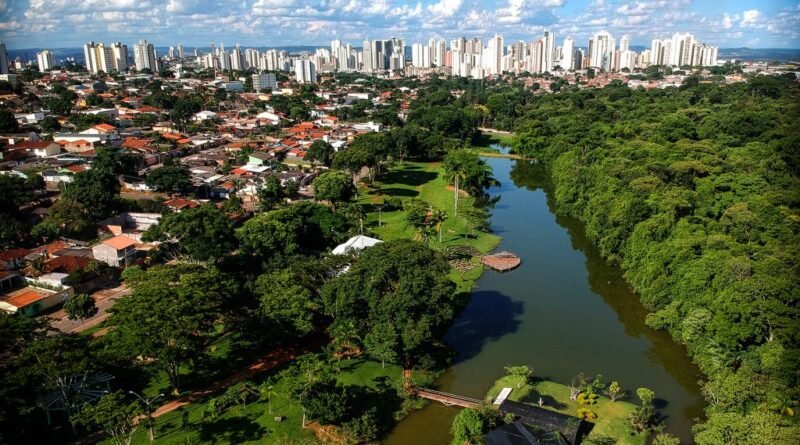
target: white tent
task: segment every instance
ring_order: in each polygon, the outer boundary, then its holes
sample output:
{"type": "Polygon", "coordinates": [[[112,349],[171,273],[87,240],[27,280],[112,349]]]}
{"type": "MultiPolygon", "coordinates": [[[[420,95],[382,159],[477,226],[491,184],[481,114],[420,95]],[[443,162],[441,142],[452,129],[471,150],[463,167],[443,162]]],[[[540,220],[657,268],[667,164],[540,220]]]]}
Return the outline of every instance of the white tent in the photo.
{"type": "Polygon", "coordinates": [[[359,251],[383,242],[380,240],[362,235],[358,235],[349,239],[349,240],[333,249],[332,253],[336,255],[342,255],[350,252],[351,251],[359,251]]]}

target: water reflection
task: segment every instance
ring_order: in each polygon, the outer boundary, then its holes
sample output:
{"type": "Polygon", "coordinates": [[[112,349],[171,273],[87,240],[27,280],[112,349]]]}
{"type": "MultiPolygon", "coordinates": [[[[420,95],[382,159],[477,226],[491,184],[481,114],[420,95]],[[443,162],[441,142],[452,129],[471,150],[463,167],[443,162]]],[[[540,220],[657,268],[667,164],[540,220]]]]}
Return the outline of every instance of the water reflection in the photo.
{"type": "MultiPolygon", "coordinates": [[[[585,236],[582,225],[573,219],[554,215],[551,186],[542,167],[530,161],[487,158],[502,186],[489,190],[492,195],[502,195],[502,202],[493,209],[492,228],[504,238],[499,249],[512,251],[521,257],[523,263],[517,270],[503,275],[488,270],[478,282],[473,297],[445,339],[458,352],[454,365],[436,382],[441,389],[480,398],[507,365],[527,364],[532,366],[536,375],[563,382],[582,371],[592,375],[600,373],[608,380],[618,380],[628,391],[643,386],[652,388],[660,399],[668,422],[668,431],[690,443],[692,419],[701,416],[703,405],[696,382],[700,374],[686,356],[684,349],[663,332],[654,331],[644,324],[646,312],[622,277],[620,270],[605,263],[585,236]]],[[[385,443],[392,444],[449,444],[449,426],[455,411],[432,405],[401,422],[385,443]]]]}

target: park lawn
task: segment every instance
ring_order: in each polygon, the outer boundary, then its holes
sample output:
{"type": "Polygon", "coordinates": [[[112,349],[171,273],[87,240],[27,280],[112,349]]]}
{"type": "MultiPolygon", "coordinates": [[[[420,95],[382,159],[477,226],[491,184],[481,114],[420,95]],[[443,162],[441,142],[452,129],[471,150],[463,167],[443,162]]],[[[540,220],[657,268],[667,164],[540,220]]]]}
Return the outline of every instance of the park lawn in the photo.
{"type": "MultiPolygon", "coordinates": [[[[359,191],[359,201],[365,208],[367,215],[364,226],[384,240],[389,240],[406,238],[415,239],[416,233],[407,222],[404,210],[381,211],[381,227],[378,227],[378,212],[374,205],[383,202],[385,198],[398,197],[405,201],[416,197],[425,201],[433,207],[444,211],[449,215],[442,225],[442,242],[431,240],[430,246],[438,250],[447,246],[468,244],[485,253],[490,251],[499,244],[500,238],[493,234],[476,232],[477,237],[469,237],[471,231],[465,219],[460,217],[454,217],[454,191],[446,180],[440,163],[404,162],[378,178],[372,186],[361,187],[359,191]]],[[[459,207],[463,208],[473,204],[474,199],[463,193],[459,200],[459,207]]]]}
{"type": "MultiPolygon", "coordinates": [[[[569,400],[569,389],[566,385],[546,380],[539,380],[532,384],[523,384],[520,388],[516,388],[522,377],[515,376],[505,376],[495,382],[492,388],[487,392],[486,399],[490,404],[505,386],[514,388],[508,399],[536,405],[540,397],[545,401],[544,407],[566,414],[575,416],[578,409],[582,407],[577,401],[569,400]]],[[[595,404],[586,406],[597,414],[597,419],[590,421],[595,424],[589,437],[607,436],[616,439],[619,445],[644,445],[648,435],[644,433],[633,434],[629,425],[628,418],[637,406],[632,403],[623,401],[612,402],[607,398],[601,395],[595,404]]]]}
{"type": "Polygon", "coordinates": [[[514,136],[512,135],[497,133],[483,132],[472,142],[471,146],[480,150],[481,151],[498,151],[491,145],[496,144],[510,146],[514,136]]]}
{"type": "MultiPolygon", "coordinates": [[[[267,398],[241,405],[233,406],[213,420],[201,422],[206,402],[193,403],[155,419],[157,443],[161,444],[176,445],[188,443],[239,444],[243,443],[274,444],[310,444],[318,442],[310,429],[302,427],[302,408],[296,403],[290,403],[287,393],[285,381],[279,379],[273,384],[272,403],[272,414],[269,413],[269,404],[267,398]],[[183,428],[183,411],[188,412],[189,427],[183,428]],[[277,416],[282,416],[282,421],[274,420],[277,416]]],[[[339,362],[340,371],[336,376],[339,381],[346,385],[354,385],[375,388],[381,385],[391,384],[402,379],[402,368],[388,363],[384,369],[380,363],[359,358],[355,358],[339,362]]],[[[136,431],[132,444],[149,444],[146,429],[142,427],[136,431]]],[[[257,376],[248,382],[256,386],[269,377],[277,375],[281,368],[257,376]]],[[[112,443],[109,439],[106,444],[112,443]]]]}

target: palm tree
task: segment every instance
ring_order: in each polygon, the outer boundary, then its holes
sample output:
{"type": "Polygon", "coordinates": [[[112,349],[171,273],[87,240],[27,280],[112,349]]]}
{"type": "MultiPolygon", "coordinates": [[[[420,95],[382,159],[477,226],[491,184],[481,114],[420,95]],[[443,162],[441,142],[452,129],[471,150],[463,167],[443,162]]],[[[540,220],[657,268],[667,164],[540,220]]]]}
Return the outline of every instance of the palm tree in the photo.
{"type": "Polygon", "coordinates": [[[442,227],[443,223],[447,218],[448,214],[444,211],[439,209],[434,209],[431,213],[429,219],[432,224],[434,224],[438,233],[438,240],[441,245],[442,242],[442,227]]]}
{"type": "Polygon", "coordinates": [[[460,182],[463,182],[467,177],[466,165],[463,161],[463,157],[458,154],[463,152],[460,150],[445,156],[444,161],[445,173],[448,180],[454,183],[454,216],[457,216],[458,212],[459,188],[460,182]]]}

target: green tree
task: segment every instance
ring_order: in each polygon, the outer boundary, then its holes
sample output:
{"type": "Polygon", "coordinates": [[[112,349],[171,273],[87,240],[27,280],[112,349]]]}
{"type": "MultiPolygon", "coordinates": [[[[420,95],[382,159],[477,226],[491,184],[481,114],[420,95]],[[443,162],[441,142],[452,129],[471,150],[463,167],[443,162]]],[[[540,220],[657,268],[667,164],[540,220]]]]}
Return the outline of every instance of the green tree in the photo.
{"type": "Polygon", "coordinates": [[[398,346],[398,338],[396,330],[392,324],[388,323],[377,323],[367,334],[364,339],[364,344],[366,352],[376,360],[380,360],[384,369],[387,361],[392,362],[396,360],[398,356],[396,350],[398,346]]]}
{"type": "Polygon", "coordinates": [[[80,294],[70,297],[64,304],[64,309],[69,319],[74,320],[79,319],[83,324],[86,318],[90,318],[95,315],[98,311],[95,301],[90,295],[84,294],[80,294]]]}
{"type": "Polygon", "coordinates": [[[605,391],[611,401],[614,402],[618,400],[624,396],[624,392],[621,387],[617,381],[612,381],[608,387],[605,391]]]}
{"type": "Polygon", "coordinates": [[[316,161],[326,166],[330,166],[335,152],[333,146],[324,140],[318,139],[313,142],[307,151],[305,160],[316,161]]]}
{"type": "Polygon", "coordinates": [[[146,184],[157,191],[182,194],[190,190],[192,185],[189,173],[182,165],[164,165],[153,170],[148,173],[145,180],[146,184]]]}
{"type": "Polygon", "coordinates": [[[72,416],[70,420],[74,424],[84,426],[91,429],[97,429],[110,436],[115,445],[129,445],[138,427],[137,417],[142,414],[139,406],[136,402],[128,401],[120,390],[105,395],[95,404],[86,406],[80,411],[72,416]]]}
{"type": "Polygon", "coordinates": [[[100,149],[98,156],[90,170],[75,175],[73,181],[67,185],[63,193],[63,197],[78,203],[85,208],[91,220],[96,222],[112,214],[116,206],[120,188],[120,184],[117,176],[119,169],[119,154],[111,149],[100,149]]]}
{"type": "Polygon", "coordinates": [[[525,364],[521,366],[509,366],[504,368],[507,374],[508,375],[516,377],[520,380],[517,385],[518,390],[523,385],[531,383],[533,376],[533,370],[525,364]]]}
{"type": "Polygon", "coordinates": [[[496,419],[494,414],[489,410],[479,410],[468,408],[460,411],[454,419],[451,428],[451,432],[453,435],[452,445],[475,445],[483,443],[484,435],[490,431],[496,424],[496,419]]]}
{"type": "Polygon", "coordinates": [[[236,292],[237,284],[214,269],[199,266],[181,265],[177,266],[156,266],[145,271],[136,267],[128,269],[123,276],[134,291],[130,296],[117,301],[112,309],[108,324],[113,327],[108,334],[111,346],[122,355],[130,358],[141,357],[154,360],[155,364],[166,373],[175,394],[179,393],[181,368],[197,362],[204,357],[206,344],[210,335],[215,332],[215,324],[221,320],[223,306],[236,292]]]}
{"type": "Polygon", "coordinates": [[[357,192],[350,176],[342,172],[336,171],[328,171],[315,178],[312,183],[315,199],[329,201],[335,210],[337,203],[349,201],[357,194],[357,192]]]}
{"type": "Polygon", "coordinates": [[[36,237],[54,238],[60,236],[73,237],[77,238],[95,236],[94,227],[87,210],[83,205],[68,198],[63,198],[58,200],[48,209],[48,213],[42,221],[33,228],[32,233],[36,237]]]}
{"type": "Polygon", "coordinates": [[[236,247],[234,230],[231,222],[227,215],[218,209],[212,204],[205,204],[198,207],[164,215],[157,224],[151,226],[145,233],[143,237],[143,241],[160,241],[159,250],[175,255],[187,255],[195,261],[218,261],[236,247]]]}
{"type": "Polygon", "coordinates": [[[0,133],[16,133],[19,128],[18,122],[11,111],[5,110],[0,110],[0,133]]]}
{"type": "Polygon", "coordinates": [[[259,296],[262,315],[267,321],[268,326],[278,335],[293,339],[313,332],[318,325],[321,311],[321,302],[314,290],[303,284],[301,277],[289,269],[285,269],[262,275],[256,280],[255,293],[259,296]]]}
{"type": "Polygon", "coordinates": [[[348,272],[325,283],[322,290],[325,311],[334,321],[331,328],[344,324],[353,326],[357,332],[357,337],[363,339],[369,332],[382,323],[391,324],[398,334],[397,358],[405,365],[434,366],[431,362],[439,344],[439,340],[455,314],[455,285],[447,278],[449,267],[440,254],[417,242],[409,240],[394,240],[379,244],[363,251],[348,272]]]}
{"type": "Polygon", "coordinates": [[[460,192],[462,189],[473,195],[478,195],[483,193],[484,189],[496,184],[496,180],[493,178],[490,167],[473,152],[465,150],[454,150],[444,157],[444,163],[445,173],[447,177],[454,185],[454,214],[458,215],[458,204],[460,192]]]}

